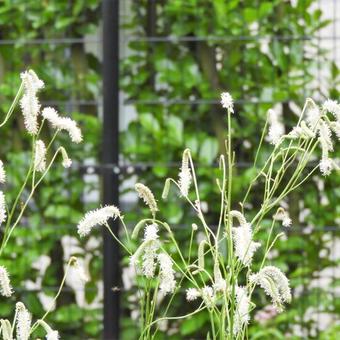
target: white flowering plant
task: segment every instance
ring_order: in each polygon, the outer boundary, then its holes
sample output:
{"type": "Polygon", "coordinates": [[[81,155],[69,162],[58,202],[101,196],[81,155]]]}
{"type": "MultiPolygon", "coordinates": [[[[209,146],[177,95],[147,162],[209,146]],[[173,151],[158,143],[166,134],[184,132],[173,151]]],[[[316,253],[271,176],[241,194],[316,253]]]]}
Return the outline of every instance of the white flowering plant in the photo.
{"type": "Polygon", "coordinates": [[[267,119],[255,157],[253,168],[256,175],[250,182],[242,202],[233,202],[233,176],[236,157],[232,147],[232,116],[234,112],[233,97],[228,93],[222,93],[221,104],[227,111],[227,125],[228,135],[225,145],[225,155],[220,156],[219,161],[220,177],[215,180],[220,193],[220,211],[216,229],[207,224],[200,196],[200,188],[189,148],[184,151],[178,179],[168,178],[165,182],[162,199],[166,200],[171,186],[175,186],[183,200],[187,202],[194,212],[199,222],[192,222],[189,251],[184,251],[176,239],[172,228],[168,223],[157,218],[158,208],[157,202],[151,190],[141,183],[137,183],[135,188],[139,196],[150,209],[151,217],[138,222],[130,234],[117,207],[109,206],[87,213],[78,226],[78,232],[81,237],[87,236],[95,225],[102,225],[107,228],[114,238],[130,255],[130,265],[135,274],[139,289],[137,295],[140,305],[139,317],[140,321],[140,339],[153,339],[167,321],[188,319],[205,310],[209,312],[211,326],[206,339],[244,339],[248,337],[248,325],[251,319],[251,313],[255,307],[253,295],[255,289],[260,288],[267,294],[276,313],[283,312],[285,304],[290,302],[292,298],[289,281],[280,268],[267,264],[269,253],[285,232],[275,233],[274,226],[281,223],[284,228],[290,228],[292,223],[288,212],[283,206],[284,199],[312,176],[319,169],[324,177],[339,169],[338,162],[330,157],[336,141],[340,139],[340,106],[336,101],[326,100],[320,108],[312,99],[307,99],[296,124],[287,135],[280,117],[274,110],[269,110],[267,119]],[[190,286],[186,291],[186,300],[193,305],[192,312],[181,315],[167,315],[175,294],[180,294],[180,286],[190,286]],[[248,209],[247,200],[252,191],[257,190],[260,185],[264,187],[263,199],[256,208],[256,213],[248,209]],[[126,237],[120,238],[111,231],[108,222],[109,218],[120,219],[126,237]],[[259,155],[265,139],[273,145],[273,149],[263,165],[259,165],[259,155]],[[271,218],[272,222],[266,233],[267,237],[264,243],[257,242],[258,232],[264,228],[263,224],[264,218],[271,218]],[[194,236],[200,230],[204,236],[198,245],[197,258],[192,256],[194,236]],[[145,235],[136,250],[132,240],[139,240],[142,228],[145,235]],[[166,296],[168,296],[165,309],[157,309],[166,296]],[[258,270],[254,271],[253,260],[259,260],[258,270]],[[321,159],[316,162],[317,148],[321,150],[321,159]]]}
{"type": "MultiPolygon", "coordinates": [[[[37,94],[44,88],[44,82],[38,77],[34,71],[30,70],[21,73],[21,84],[13,102],[0,125],[2,127],[11,120],[19,103],[26,131],[30,137],[31,145],[30,163],[25,177],[19,188],[11,188],[11,183],[7,183],[6,172],[12,169],[6,169],[4,162],[0,161],[0,182],[2,187],[0,191],[0,224],[1,228],[0,251],[0,296],[10,304],[15,297],[15,290],[12,286],[9,273],[6,266],[9,257],[14,259],[14,254],[8,254],[7,248],[17,228],[22,228],[21,222],[29,210],[33,208],[32,198],[48,174],[52,166],[58,166],[57,162],[60,157],[63,168],[68,168],[73,164],[64,147],[56,144],[57,137],[62,131],[66,132],[74,143],[82,143],[82,133],[76,122],[70,118],[60,116],[55,109],[50,107],[42,108],[37,94]],[[6,189],[17,190],[13,200],[7,199],[5,193],[6,189]],[[44,130],[48,124],[54,130],[51,138],[47,139],[44,130]]],[[[9,320],[0,315],[0,338],[6,340],[18,339],[23,340],[45,333],[48,340],[54,340],[59,339],[59,333],[51,328],[46,321],[48,314],[54,309],[56,300],[59,296],[65,283],[66,278],[71,269],[76,272],[80,279],[84,281],[87,279],[83,270],[76,257],[71,257],[65,265],[64,277],[55,296],[47,307],[45,313],[37,320],[33,320],[32,315],[27,307],[20,301],[16,302],[13,319],[9,320]]]]}

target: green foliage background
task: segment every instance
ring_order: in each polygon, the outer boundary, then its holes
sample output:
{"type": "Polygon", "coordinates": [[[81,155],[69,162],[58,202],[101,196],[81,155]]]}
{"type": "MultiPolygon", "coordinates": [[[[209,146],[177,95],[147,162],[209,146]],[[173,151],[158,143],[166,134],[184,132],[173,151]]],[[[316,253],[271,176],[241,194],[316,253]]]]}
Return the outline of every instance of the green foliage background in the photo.
{"type": "MultiPolygon", "coordinates": [[[[294,104],[301,105],[306,96],[338,99],[339,74],[336,65],[330,63],[315,37],[320,29],[328,24],[319,9],[313,9],[314,0],[283,1],[221,0],[198,0],[124,1],[120,5],[129,7],[123,24],[127,37],[128,52],[122,57],[121,87],[137,114],[121,136],[122,153],[126,162],[145,166],[147,171],[138,172],[139,180],[149,185],[159,199],[164,178],[170,175],[176,177],[182,150],[189,146],[198,166],[201,195],[208,204],[208,220],[214,225],[218,209],[215,179],[218,173],[215,167],[217,154],[223,151],[223,141],[226,135],[225,114],[218,102],[220,91],[228,90],[236,100],[236,113],[233,120],[238,166],[236,173],[233,197],[240,199],[252,174],[247,165],[253,158],[267,110],[275,103],[281,103],[287,128],[295,123],[294,104]],[[325,93],[316,79],[325,68],[330,69],[329,88],[325,93]],[[164,41],[147,41],[146,36],[174,38],[164,41]]],[[[0,8],[1,38],[9,42],[0,46],[0,104],[2,115],[7,110],[19,83],[18,73],[29,66],[47,83],[42,100],[79,119],[84,133],[85,145],[75,146],[67,145],[72,158],[80,163],[89,157],[98,160],[100,144],[100,126],[96,106],[101,94],[100,61],[97,54],[90,53],[81,39],[86,35],[95,33],[100,23],[100,2],[96,0],[50,1],[16,1],[4,1],[0,8]],[[25,44],[26,39],[36,43],[25,44]]],[[[320,192],[315,179],[288,200],[294,227],[288,233],[288,241],[281,241],[271,261],[286,271],[294,288],[294,298],[286,313],[271,320],[264,326],[255,322],[249,333],[255,339],[297,337],[296,325],[301,325],[305,338],[335,339],[337,329],[330,328],[320,335],[313,322],[303,317],[311,305],[320,311],[326,311],[338,318],[340,306],[330,291],[339,284],[332,277],[327,286],[311,288],[310,284],[322,268],[334,268],[339,260],[327,256],[339,229],[324,232],[324,226],[336,226],[336,218],[339,214],[339,177],[323,180],[324,190],[320,192]],[[310,211],[302,221],[298,221],[302,202],[310,211]]],[[[7,264],[17,293],[16,298],[24,301],[37,318],[44,313],[35,291],[27,292],[22,281],[37,279],[38,274],[30,265],[43,253],[54,260],[43,277],[44,292],[51,297],[63,274],[61,236],[75,235],[74,225],[85,209],[84,199],[97,185],[85,183],[77,166],[68,173],[56,168],[38,193],[23,226],[17,229],[17,241],[12,241],[7,251],[7,264]]],[[[77,308],[73,290],[65,290],[58,303],[58,309],[49,319],[66,339],[98,338],[101,330],[101,308],[77,308]]],[[[22,119],[14,119],[1,134],[3,141],[0,157],[10,168],[10,185],[5,188],[7,197],[14,197],[15,190],[23,177],[30,147],[24,138],[22,119]]],[[[194,217],[174,193],[166,203],[160,202],[162,217],[175,227],[184,249],[194,217]]],[[[208,325],[207,315],[203,313],[180,324],[170,323],[169,328],[178,329],[172,339],[199,338],[208,325]]],[[[93,255],[90,264],[91,281],[87,286],[86,301],[91,302],[98,293],[96,282],[100,279],[101,247],[89,250],[88,244],[83,244],[93,255]]],[[[126,299],[122,313],[123,339],[134,339],[137,333],[135,321],[131,320],[131,310],[136,307],[126,299]]],[[[192,310],[192,306],[184,306],[182,296],[175,300],[171,312],[174,316],[192,310]]],[[[141,217],[141,210],[131,209],[125,215],[132,225],[141,217]]],[[[4,317],[12,313],[11,306],[0,301],[0,315],[4,317]]],[[[261,191],[252,196],[250,202],[255,209],[261,191]]],[[[258,309],[267,304],[263,295],[258,295],[258,309]]],[[[160,333],[159,338],[170,338],[166,333],[160,333]]]]}
{"type": "MultiPolygon", "coordinates": [[[[191,211],[179,202],[177,193],[169,201],[161,202],[163,178],[169,176],[176,178],[183,148],[190,147],[198,169],[201,197],[208,205],[207,218],[213,226],[218,219],[219,203],[215,179],[218,175],[216,160],[219,153],[224,151],[224,140],[226,136],[226,115],[218,101],[221,91],[229,91],[235,99],[236,113],[233,118],[234,147],[238,163],[233,194],[236,210],[255,171],[250,168],[259,141],[267,110],[277,103],[281,104],[287,131],[296,121],[295,105],[302,106],[306,97],[310,96],[321,101],[328,97],[338,98],[339,73],[337,67],[329,61],[329,57],[317,41],[319,29],[329,24],[313,1],[226,1],[175,0],[158,2],[138,1],[131,4],[133,18],[127,18],[126,29],[130,30],[128,57],[123,59],[124,71],[122,85],[130,103],[135,107],[138,114],[122,137],[123,153],[130,162],[150,165],[137,179],[146,183],[157,193],[162,217],[174,227],[184,249],[188,248],[191,223],[196,221],[191,211]],[[329,73],[328,89],[321,88],[320,79],[329,73]]],[[[339,260],[328,256],[339,232],[336,225],[339,214],[339,177],[335,175],[325,180],[318,175],[288,200],[290,214],[293,220],[293,228],[287,231],[287,240],[278,242],[278,252],[274,253],[269,263],[280,266],[290,278],[294,296],[292,304],[285,313],[270,320],[264,326],[254,322],[249,335],[255,339],[274,338],[336,338],[335,320],[339,318],[339,307],[332,293],[338,283],[333,273],[326,284],[314,285],[321,269],[337,267],[339,260]],[[333,316],[333,324],[328,329],[327,335],[321,335],[316,322],[307,318],[311,308],[333,316]],[[303,219],[298,217],[304,208],[307,213],[303,219]],[[324,186],[323,190],[317,189],[319,180],[324,186]]],[[[182,322],[170,322],[168,328],[175,331],[170,339],[180,339],[187,335],[197,339],[205,334],[209,321],[208,315],[203,313],[182,322]]],[[[183,304],[184,294],[173,303],[170,315],[181,315],[193,310],[194,306],[183,304]]],[[[248,215],[252,216],[262,197],[261,189],[250,197],[248,215]]],[[[257,311],[269,303],[260,293],[257,297],[257,311]]],[[[133,224],[139,215],[126,214],[133,224]]],[[[262,155],[262,163],[268,155],[268,148],[262,155]]],[[[165,332],[160,338],[170,338],[165,332]]]]}

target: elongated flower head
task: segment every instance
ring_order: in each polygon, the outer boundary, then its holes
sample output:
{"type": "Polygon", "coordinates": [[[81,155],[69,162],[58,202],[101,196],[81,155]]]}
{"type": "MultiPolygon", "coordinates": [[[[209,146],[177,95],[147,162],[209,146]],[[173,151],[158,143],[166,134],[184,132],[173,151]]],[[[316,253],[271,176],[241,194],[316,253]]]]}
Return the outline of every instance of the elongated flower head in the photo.
{"type": "Polygon", "coordinates": [[[2,339],[5,340],[13,340],[12,331],[12,327],[10,321],[6,319],[0,319],[0,335],[2,335],[2,339]]]}
{"type": "Polygon", "coordinates": [[[64,168],[68,168],[71,167],[72,163],[72,161],[68,156],[67,152],[66,152],[65,148],[61,147],[62,159],[63,159],[62,164],[64,168]]]}
{"type": "Polygon", "coordinates": [[[31,315],[23,303],[19,302],[16,305],[16,315],[17,315],[16,319],[17,325],[16,330],[17,340],[28,340],[30,335],[31,323],[31,315]]]}
{"type": "Polygon", "coordinates": [[[281,207],[277,210],[277,211],[275,215],[274,214],[274,219],[277,220],[282,221],[282,225],[285,227],[290,227],[292,223],[292,221],[289,215],[288,211],[287,211],[281,207]]]}
{"type": "Polygon", "coordinates": [[[182,164],[179,175],[179,183],[180,191],[182,196],[187,197],[189,191],[192,178],[191,171],[189,165],[189,159],[190,151],[191,150],[187,149],[183,152],[182,163],[182,164]]]}
{"type": "Polygon", "coordinates": [[[213,288],[210,286],[205,286],[202,290],[201,295],[204,302],[208,308],[213,307],[215,303],[215,297],[213,288]]]}
{"type": "Polygon", "coordinates": [[[3,163],[0,159],[0,183],[5,183],[6,181],[6,174],[3,163]]]}
{"type": "Polygon", "coordinates": [[[77,125],[75,121],[68,117],[61,117],[54,108],[49,107],[45,107],[42,112],[42,116],[50,123],[52,127],[59,130],[63,130],[67,131],[72,141],[76,143],[80,143],[82,140],[82,135],[81,131],[77,125]]]}
{"type": "Polygon", "coordinates": [[[151,240],[149,241],[143,241],[147,244],[144,248],[144,251],[142,257],[142,272],[145,277],[149,278],[149,279],[154,277],[157,264],[157,260],[158,252],[160,245],[159,241],[155,240],[151,240]]]}
{"type": "Polygon", "coordinates": [[[291,300],[291,294],[289,285],[289,281],[279,268],[272,266],[266,266],[260,270],[257,274],[252,274],[250,277],[250,282],[257,284],[262,288],[263,288],[266,294],[271,297],[273,305],[277,308],[278,311],[283,311],[283,303],[289,303],[291,300]]]}
{"type": "Polygon", "coordinates": [[[234,108],[233,99],[229,92],[224,92],[222,93],[221,94],[221,103],[222,107],[227,109],[232,113],[234,113],[234,108]]]}
{"type": "Polygon", "coordinates": [[[152,223],[154,224],[146,225],[144,232],[144,241],[148,241],[152,240],[154,241],[158,239],[159,238],[158,234],[159,228],[158,230],[158,226],[156,223],[152,223]]]}
{"type": "Polygon", "coordinates": [[[34,71],[32,70],[28,70],[30,71],[26,71],[20,74],[20,76],[23,82],[25,90],[31,92],[37,92],[43,88],[44,88],[44,82],[40,79],[38,77],[34,71]]]}
{"type": "Polygon", "coordinates": [[[329,176],[331,173],[334,167],[334,164],[332,160],[328,157],[322,157],[320,161],[319,166],[320,171],[323,176],[329,176]]]}
{"type": "Polygon", "coordinates": [[[307,110],[306,113],[306,121],[309,127],[313,130],[315,130],[318,126],[321,118],[321,114],[320,110],[316,107],[314,107],[312,108],[307,110]]]}
{"type": "Polygon", "coordinates": [[[333,146],[331,129],[330,128],[326,122],[322,120],[319,125],[318,130],[319,137],[320,141],[322,147],[327,147],[328,151],[333,151],[333,146]]]}
{"type": "Polygon", "coordinates": [[[332,113],[338,120],[340,116],[340,106],[338,102],[334,100],[328,99],[323,103],[322,108],[327,112],[329,112],[332,113]]]}
{"type": "Polygon", "coordinates": [[[6,207],[5,196],[3,192],[1,190],[0,193],[0,225],[5,221],[7,216],[6,213],[6,207]]]}
{"type": "Polygon", "coordinates": [[[158,259],[160,267],[160,285],[159,287],[161,292],[165,295],[174,291],[176,286],[175,276],[175,272],[173,269],[173,264],[171,259],[170,256],[164,253],[160,253],[158,256],[158,259]]]}
{"type": "Polygon", "coordinates": [[[42,320],[38,320],[37,323],[43,327],[46,333],[46,340],[59,340],[60,338],[58,331],[52,329],[46,322],[42,320]]]}
{"type": "Polygon", "coordinates": [[[155,216],[155,215],[158,210],[157,204],[153,194],[149,188],[143,184],[139,183],[137,183],[136,185],[135,183],[135,188],[139,196],[149,208],[153,216],[155,216]]]}
{"type": "Polygon", "coordinates": [[[21,78],[23,82],[24,88],[24,93],[20,101],[20,104],[24,118],[25,127],[28,132],[33,135],[37,134],[38,130],[38,122],[37,120],[40,108],[40,104],[37,97],[37,93],[42,87],[43,89],[44,84],[37,76],[34,72],[32,70],[21,73],[21,78]]]}
{"type": "Polygon", "coordinates": [[[281,141],[281,137],[285,134],[285,130],[284,126],[281,121],[280,116],[277,112],[271,109],[268,111],[268,115],[269,119],[268,118],[269,126],[269,132],[267,138],[266,138],[271,144],[276,145],[281,141]]]}
{"type": "Polygon", "coordinates": [[[13,291],[13,290],[10,283],[9,275],[6,268],[4,266],[0,266],[0,292],[2,296],[9,297],[12,295],[13,291]]]}
{"type": "Polygon", "coordinates": [[[247,293],[247,291],[245,287],[240,287],[236,286],[235,293],[236,291],[236,306],[234,318],[234,327],[233,331],[235,335],[242,331],[242,328],[249,323],[250,318],[249,314],[250,304],[250,299],[247,293]]]}
{"type": "Polygon", "coordinates": [[[196,288],[188,288],[186,291],[186,300],[190,302],[193,301],[195,301],[199,296],[200,298],[201,294],[196,288]]]}
{"type": "Polygon", "coordinates": [[[249,266],[251,264],[255,251],[260,247],[260,243],[252,241],[252,231],[251,226],[248,222],[246,224],[232,229],[233,237],[234,242],[235,254],[238,258],[245,266],[249,266]]]}
{"type": "Polygon", "coordinates": [[[251,225],[247,222],[243,214],[236,210],[230,211],[230,216],[237,219],[240,225],[239,227],[232,228],[233,240],[234,242],[235,254],[239,259],[245,266],[249,266],[251,264],[255,251],[260,247],[260,243],[254,242],[253,243],[252,236],[253,238],[251,225]]]}
{"type": "Polygon", "coordinates": [[[88,235],[92,229],[94,227],[98,225],[104,225],[110,218],[114,218],[115,219],[120,216],[120,212],[118,208],[112,205],[108,206],[87,212],[80,222],[78,224],[78,234],[82,237],[88,235]]]}
{"type": "Polygon", "coordinates": [[[34,160],[34,167],[35,171],[42,172],[44,172],[46,168],[46,147],[43,141],[41,140],[37,140],[35,145],[34,160]]]}

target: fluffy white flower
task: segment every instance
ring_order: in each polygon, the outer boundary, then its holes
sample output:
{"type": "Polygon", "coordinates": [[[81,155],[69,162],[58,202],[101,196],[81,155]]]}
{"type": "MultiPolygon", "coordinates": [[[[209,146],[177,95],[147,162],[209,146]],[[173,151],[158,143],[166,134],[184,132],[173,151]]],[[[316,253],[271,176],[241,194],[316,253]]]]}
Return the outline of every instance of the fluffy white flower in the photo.
{"type": "Polygon", "coordinates": [[[328,99],[323,103],[322,107],[324,110],[331,113],[338,119],[340,118],[340,106],[338,102],[334,100],[328,99]]]}
{"type": "Polygon", "coordinates": [[[213,306],[215,302],[215,297],[213,288],[210,286],[205,286],[202,290],[202,291],[201,295],[203,300],[208,308],[213,306]]]}
{"type": "Polygon", "coordinates": [[[2,335],[2,339],[5,340],[13,340],[12,331],[12,326],[8,319],[0,319],[0,335],[2,335]]]}
{"type": "Polygon", "coordinates": [[[44,88],[44,82],[40,79],[38,77],[34,71],[32,70],[28,70],[30,71],[26,71],[20,74],[20,76],[23,82],[25,89],[30,92],[37,92],[43,88],[44,88]]]}
{"type": "Polygon", "coordinates": [[[287,303],[291,301],[291,294],[288,280],[284,274],[277,267],[271,266],[266,266],[260,270],[257,274],[252,274],[250,277],[250,282],[258,285],[263,288],[266,294],[271,297],[273,305],[277,308],[278,312],[283,310],[283,303],[287,303]]]}
{"type": "Polygon", "coordinates": [[[282,225],[285,227],[290,227],[292,223],[292,221],[290,217],[288,212],[284,209],[281,207],[280,207],[277,212],[274,216],[275,219],[281,221],[282,221],[282,225]]]}
{"type": "Polygon", "coordinates": [[[245,266],[249,266],[251,264],[255,251],[260,247],[260,243],[252,241],[252,235],[251,224],[247,223],[232,229],[233,237],[234,242],[235,254],[239,259],[245,266]]]}
{"type": "Polygon", "coordinates": [[[234,327],[233,331],[235,335],[236,334],[239,333],[242,329],[243,326],[248,324],[250,318],[249,314],[250,304],[250,299],[247,293],[247,291],[245,287],[239,287],[237,285],[235,290],[236,296],[236,306],[234,318],[234,327]]]}
{"type": "Polygon", "coordinates": [[[78,234],[82,237],[88,235],[94,226],[99,225],[104,225],[110,218],[114,218],[115,219],[120,216],[120,212],[118,208],[112,205],[111,206],[107,206],[91,211],[87,212],[85,215],[78,224],[77,229],[78,227],[78,234]]]}
{"type": "Polygon", "coordinates": [[[158,239],[159,238],[158,234],[159,228],[158,230],[158,226],[156,223],[152,223],[154,224],[146,225],[144,232],[144,241],[148,241],[152,240],[154,241],[158,239]]]}
{"type": "Polygon", "coordinates": [[[320,161],[319,166],[321,172],[323,176],[327,176],[330,175],[333,169],[333,163],[332,159],[331,159],[327,157],[322,157],[320,161]]]}
{"type": "Polygon", "coordinates": [[[227,284],[226,280],[221,277],[222,278],[220,278],[214,282],[213,287],[216,293],[217,292],[222,292],[226,291],[227,284]]]}
{"type": "Polygon", "coordinates": [[[233,100],[232,96],[227,92],[223,92],[222,94],[221,92],[221,101],[222,107],[227,109],[230,110],[231,113],[234,113],[233,100]]]}
{"type": "Polygon", "coordinates": [[[6,179],[6,174],[3,163],[0,159],[0,183],[5,183],[6,179]]]}
{"type": "Polygon", "coordinates": [[[0,193],[0,225],[5,221],[7,216],[6,213],[6,209],[5,196],[3,192],[1,190],[0,193]]]}
{"type": "Polygon", "coordinates": [[[72,161],[68,156],[67,152],[66,151],[63,147],[61,147],[62,159],[63,159],[62,164],[64,168],[67,168],[71,167],[72,163],[72,161]]]}
{"type": "Polygon", "coordinates": [[[160,267],[160,285],[159,287],[161,292],[165,295],[174,291],[176,286],[175,275],[175,271],[173,270],[173,266],[172,259],[168,255],[164,253],[160,253],[158,256],[158,259],[160,267]]]}
{"type": "Polygon", "coordinates": [[[21,73],[21,78],[23,82],[24,89],[24,93],[20,101],[20,104],[24,118],[25,127],[28,132],[33,135],[37,134],[38,130],[38,122],[37,120],[40,108],[40,104],[37,97],[37,93],[42,87],[43,89],[44,84],[37,76],[34,72],[32,70],[21,73]]]}
{"type": "Polygon", "coordinates": [[[306,112],[306,121],[308,126],[313,130],[317,127],[319,123],[321,118],[321,114],[320,110],[316,107],[311,108],[313,109],[308,109],[306,112]]]}
{"type": "Polygon", "coordinates": [[[148,278],[153,278],[155,273],[156,268],[157,252],[160,246],[158,239],[159,238],[158,233],[158,227],[156,223],[152,223],[154,224],[146,225],[144,232],[144,242],[148,244],[145,246],[144,251],[142,258],[142,271],[144,275],[148,278]]]}
{"type": "Polygon", "coordinates": [[[195,288],[188,288],[186,291],[186,300],[190,302],[190,301],[194,301],[201,295],[199,291],[195,288]]]}
{"type": "Polygon", "coordinates": [[[60,339],[58,331],[54,330],[51,330],[51,331],[47,333],[46,338],[46,340],[58,340],[60,339]]]}
{"type": "Polygon", "coordinates": [[[81,131],[77,125],[75,121],[68,117],[61,117],[54,108],[49,107],[45,107],[42,112],[42,116],[51,124],[53,128],[60,130],[64,130],[67,131],[72,141],[76,143],[79,143],[83,140],[81,131]]]}
{"type": "Polygon", "coordinates": [[[142,272],[144,276],[148,278],[152,278],[154,277],[157,263],[157,252],[159,248],[159,242],[157,241],[153,241],[155,242],[150,242],[145,246],[144,251],[142,257],[142,272]]]}
{"type": "Polygon", "coordinates": [[[328,151],[333,151],[333,145],[331,137],[332,137],[331,129],[330,128],[326,122],[322,120],[319,125],[318,128],[318,132],[321,145],[323,148],[327,148],[328,151]]]}
{"type": "Polygon", "coordinates": [[[46,168],[46,147],[43,141],[41,140],[37,140],[35,145],[34,160],[34,165],[35,171],[42,172],[44,172],[46,168]]]}
{"type": "Polygon", "coordinates": [[[188,195],[189,190],[192,178],[191,171],[189,165],[189,153],[190,153],[189,149],[187,149],[183,152],[182,163],[182,164],[179,175],[179,183],[180,191],[182,196],[187,197],[188,195]]]}
{"type": "Polygon", "coordinates": [[[331,122],[330,126],[332,130],[333,130],[336,135],[339,141],[340,139],[340,122],[336,121],[332,122],[331,122]]]}
{"type": "Polygon", "coordinates": [[[153,194],[149,188],[143,184],[139,183],[138,183],[136,184],[135,185],[135,189],[137,192],[139,196],[149,208],[153,216],[155,216],[155,215],[158,210],[157,204],[153,194]]]}
{"type": "Polygon", "coordinates": [[[10,283],[9,275],[6,268],[4,266],[0,266],[0,292],[2,296],[9,297],[12,295],[13,291],[13,290],[10,283]]]}
{"type": "Polygon", "coordinates": [[[267,138],[266,138],[271,144],[276,145],[280,142],[281,138],[285,133],[285,129],[280,119],[280,115],[275,111],[271,109],[268,112],[269,132],[267,138]]]}
{"type": "Polygon", "coordinates": [[[46,322],[42,320],[37,320],[38,324],[42,326],[44,329],[46,333],[46,340],[58,340],[60,339],[58,331],[52,329],[46,322]]]}
{"type": "Polygon", "coordinates": [[[19,302],[16,305],[16,312],[17,318],[16,316],[17,325],[16,330],[17,340],[28,340],[30,335],[31,321],[31,315],[23,303],[19,302]]]}

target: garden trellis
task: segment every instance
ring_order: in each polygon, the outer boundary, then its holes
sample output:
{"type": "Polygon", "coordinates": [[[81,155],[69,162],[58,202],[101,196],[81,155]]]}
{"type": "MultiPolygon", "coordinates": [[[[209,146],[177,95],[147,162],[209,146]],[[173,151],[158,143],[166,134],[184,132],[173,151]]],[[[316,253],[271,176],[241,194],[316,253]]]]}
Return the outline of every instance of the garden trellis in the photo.
{"type": "MultiPolygon", "coordinates": [[[[198,70],[188,64],[173,82],[179,84],[174,94],[169,88],[159,88],[158,74],[172,78],[177,63],[189,55],[191,60],[198,61],[205,57],[201,46],[216,46],[219,55],[219,46],[240,46],[240,73],[248,61],[243,58],[248,49],[265,42],[281,51],[286,46],[290,48],[294,42],[302,46],[314,43],[318,46],[315,77],[320,84],[325,83],[322,46],[329,47],[333,50],[329,56],[337,62],[339,46],[338,18],[340,5],[335,2],[320,1],[314,3],[322,9],[332,7],[331,28],[326,34],[293,34],[283,31],[264,36],[235,32],[231,35],[226,35],[215,27],[200,31],[204,2],[191,1],[190,16],[192,20],[192,30],[183,32],[172,29],[175,8],[170,8],[168,12],[163,12],[159,1],[151,0],[138,2],[142,12],[136,12],[132,2],[103,0],[103,11],[95,10],[91,19],[97,26],[101,18],[104,23],[104,35],[89,37],[74,33],[72,22],[62,34],[19,39],[2,35],[1,48],[4,53],[22,53],[25,63],[30,64],[30,51],[43,51],[43,58],[56,66],[55,72],[46,72],[46,76],[59,80],[57,69],[67,69],[73,82],[79,80],[76,65],[83,63],[71,62],[79,50],[89,49],[84,58],[90,65],[86,72],[99,75],[100,71],[96,63],[100,59],[103,42],[105,46],[103,57],[104,87],[102,93],[100,81],[94,85],[98,91],[91,92],[81,89],[76,92],[66,91],[56,99],[51,94],[62,86],[50,90],[42,104],[58,106],[59,111],[74,112],[88,112],[94,116],[104,111],[104,120],[102,156],[94,163],[75,164],[69,171],[75,176],[104,175],[104,203],[117,203],[118,179],[123,193],[120,205],[135,207],[132,196],[125,196],[126,180],[136,175],[141,178],[151,172],[176,172],[179,164],[178,144],[185,144],[189,139],[181,140],[174,130],[183,131],[188,127],[198,134],[205,129],[209,137],[221,132],[194,113],[215,111],[218,104],[217,95],[207,91],[193,88],[191,96],[187,96],[188,90],[185,84],[190,76],[198,70]],[[145,140],[158,132],[151,126],[162,125],[162,129],[170,133],[172,138],[179,141],[168,156],[155,161],[146,161],[143,149],[145,140]],[[135,142],[138,146],[135,158],[130,152],[124,137],[121,141],[118,151],[118,121],[110,119],[119,113],[121,127],[124,131],[137,112],[130,107],[136,107],[141,122],[134,127],[135,142]],[[130,49],[131,44],[145,53],[138,57],[147,60],[145,71],[125,79],[124,61],[133,55],[136,64],[141,61],[130,49]],[[184,129],[176,119],[182,110],[186,121],[184,129]],[[138,20],[127,27],[117,25],[128,22],[135,13],[138,20]],[[173,50],[181,52],[180,58],[166,58],[173,50]],[[137,93],[145,83],[150,91],[137,93]],[[117,87],[119,67],[121,86],[117,87]],[[154,59],[156,53],[163,53],[158,60],[154,59]],[[161,116],[170,117],[167,122],[162,121],[161,116]],[[118,65],[118,46],[120,51],[120,65],[118,65]],[[146,113],[155,114],[156,120],[146,113]],[[96,50],[94,60],[91,50],[96,50]],[[168,130],[168,124],[176,127],[168,130]],[[129,94],[127,87],[133,88],[129,94]],[[149,96],[152,89],[155,95],[149,96]],[[122,100],[118,106],[119,96],[122,100]],[[101,92],[104,98],[102,103],[101,92]]],[[[118,311],[119,290],[112,292],[111,287],[118,286],[124,292],[115,273],[119,272],[118,263],[113,264],[111,258],[117,250],[111,241],[107,247],[108,261],[104,261],[105,293],[117,300],[104,299],[106,314],[103,319],[106,337],[116,337],[119,313],[121,321],[127,313],[123,303],[118,311]]],[[[237,92],[235,96],[239,113],[244,108],[254,111],[255,117],[261,117],[272,102],[269,97],[261,97],[261,66],[255,66],[259,72],[254,72],[256,86],[251,96],[247,90],[237,92]]],[[[333,240],[329,246],[334,252],[340,229],[335,225],[318,225],[311,229],[308,238],[325,233],[333,240]]],[[[241,18],[245,26],[249,26],[248,18],[253,15],[255,22],[263,20],[266,10],[258,0],[253,11],[246,10],[241,18]]],[[[304,96],[296,99],[292,87],[284,96],[282,102],[286,110],[291,102],[299,104],[309,92],[307,79],[301,82],[304,96]]],[[[87,319],[94,315],[85,311],[76,329],[64,329],[64,335],[82,334],[87,319]]],[[[284,86],[290,89],[289,77],[285,77],[286,84],[277,84],[282,80],[274,64],[271,81],[267,80],[265,86],[284,86]]],[[[212,160],[204,161],[198,167],[207,171],[217,166],[212,160]]],[[[66,305],[73,300],[73,289],[66,287],[64,291],[66,305]]],[[[14,60],[11,69],[15,75],[23,69],[14,60]]],[[[207,141],[205,148],[213,154],[217,146],[207,141]]],[[[62,247],[55,247],[54,258],[59,258],[62,247]]],[[[334,279],[339,274],[332,270],[325,274],[334,279]]],[[[178,222],[174,228],[182,229],[187,227],[185,223],[178,222]]],[[[54,272],[58,277],[63,270],[61,263],[54,272]]],[[[296,227],[290,231],[297,234],[304,232],[302,228],[296,227]]],[[[315,285],[323,285],[324,277],[315,279],[315,285]]],[[[237,166],[247,169],[248,163],[246,159],[237,166]]],[[[87,294],[98,289],[92,286],[86,286],[87,294]]],[[[222,84],[227,86],[234,80],[226,78],[222,84]]],[[[28,288],[20,287],[24,290],[40,290],[39,286],[28,288]]],[[[28,239],[26,247],[31,247],[36,242],[28,239]]],[[[48,291],[56,290],[55,285],[46,285],[48,291]]],[[[307,293],[304,277],[301,271],[301,281],[307,293]]],[[[58,227],[57,221],[50,226],[51,231],[58,227]]],[[[301,67],[306,71],[307,66],[302,58],[301,67]]],[[[335,290],[329,290],[336,300],[335,290]]],[[[74,229],[74,225],[67,225],[68,230],[74,229]]],[[[179,23],[185,17],[177,16],[179,23]]],[[[72,196],[71,186],[67,195],[72,196]]],[[[305,9],[301,6],[301,18],[305,9]]],[[[316,316],[322,318],[322,310],[316,316]]],[[[217,61],[226,68],[221,59],[217,61]]],[[[172,3],[181,5],[181,0],[172,3]]],[[[307,46],[303,51],[308,56],[307,46]]],[[[153,138],[148,144],[156,143],[153,138]]],[[[228,13],[224,19],[228,23],[228,13]]],[[[7,63],[11,64],[11,60],[7,58],[7,63]]],[[[316,298],[321,299],[315,291],[316,298]]],[[[305,246],[302,239],[301,247],[305,246]]],[[[48,85],[53,86],[53,80],[48,85]]],[[[245,120],[239,123],[245,125],[245,120]]]]}

